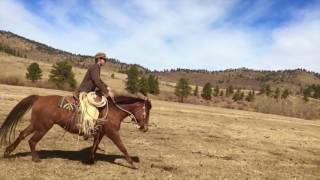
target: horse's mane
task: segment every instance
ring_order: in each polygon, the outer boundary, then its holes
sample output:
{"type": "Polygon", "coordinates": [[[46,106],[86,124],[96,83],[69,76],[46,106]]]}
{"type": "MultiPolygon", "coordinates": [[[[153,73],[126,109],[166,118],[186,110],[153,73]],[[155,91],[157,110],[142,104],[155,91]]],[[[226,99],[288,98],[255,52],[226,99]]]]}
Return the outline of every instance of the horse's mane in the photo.
{"type": "Polygon", "coordinates": [[[142,99],[142,98],[127,96],[115,96],[114,99],[116,103],[120,105],[125,104],[132,104],[138,102],[145,102],[147,107],[150,109],[152,106],[151,107],[151,102],[148,100],[142,99]]]}

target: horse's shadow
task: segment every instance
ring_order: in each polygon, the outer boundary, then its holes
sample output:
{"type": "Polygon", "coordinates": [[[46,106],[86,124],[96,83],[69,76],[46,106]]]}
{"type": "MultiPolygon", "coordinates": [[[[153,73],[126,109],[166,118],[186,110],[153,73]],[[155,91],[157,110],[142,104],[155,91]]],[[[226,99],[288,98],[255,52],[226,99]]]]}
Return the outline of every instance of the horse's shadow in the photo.
{"type": "MultiPolygon", "coordinates": [[[[75,161],[80,161],[84,164],[90,164],[88,158],[90,153],[91,147],[87,147],[79,151],[74,151],[54,150],[43,150],[37,151],[38,155],[39,155],[40,159],[45,159],[58,158],[70,160],[75,161]]],[[[124,159],[126,158],[122,155],[112,155],[97,153],[96,156],[96,161],[103,161],[114,164],[124,166],[126,166],[115,162],[116,159],[124,159]]],[[[9,156],[9,157],[6,158],[13,158],[20,157],[31,156],[31,152],[21,152],[9,156]]],[[[140,162],[139,157],[135,156],[131,156],[132,160],[137,163],[140,162]]]]}

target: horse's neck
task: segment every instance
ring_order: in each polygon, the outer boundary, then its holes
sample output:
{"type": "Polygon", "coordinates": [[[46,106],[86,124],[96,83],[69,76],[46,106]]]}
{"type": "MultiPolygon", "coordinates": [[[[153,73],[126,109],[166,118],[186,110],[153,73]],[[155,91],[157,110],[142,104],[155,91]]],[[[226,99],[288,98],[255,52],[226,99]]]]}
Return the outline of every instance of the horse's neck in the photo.
{"type": "Polygon", "coordinates": [[[127,113],[129,116],[128,111],[130,113],[132,114],[135,106],[135,102],[134,104],[126,104],[118,105],[119,107],[126,111],[127,111],[127,113]]]}

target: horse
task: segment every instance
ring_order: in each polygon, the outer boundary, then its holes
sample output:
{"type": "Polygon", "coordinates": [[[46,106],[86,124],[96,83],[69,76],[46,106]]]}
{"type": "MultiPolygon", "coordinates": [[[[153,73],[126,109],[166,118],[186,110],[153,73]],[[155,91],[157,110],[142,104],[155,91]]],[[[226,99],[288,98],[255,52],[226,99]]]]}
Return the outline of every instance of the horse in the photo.
{"type": "MultiPolygon", "coordinates": [[[[36,151],[36,145],[52,127],[56,124],[58,125],[70,133],[82,135],[76,124],[74,116],[76,112],[74,112],[58,107],[58,104],[62,97],[57,95],[42,96],[36,95],[30,95],[19,102],[10,112],[1,126],[0,131],[1,145],[8,141],[10,145],[5,150],[4,157],[8,157],[10,153],[14,151],[21,141],[29,135],[33,133],[33,136],[28,140],[32,157],[32,161],[37,162],[41,161],[36,151]],[[13,143],[11,143],[12,135],[14,135],[17,123],[21,120],[25,113],[32,108],[30,124],[22,131],[13,143]]],[[[95,161],[95,157],[98,146],[102,138],[106,135],[118,148],[124,155],[129,164],[134,168],[135,168],[133,161],[123,143],[120,137],[119,132],[121,123],[125,117],[131,117],[133,122],[136,123],[138,129],[144,132],[148,131],[149,116],[152,106],[149,100],[140,98],[124,96],[116,96],[113,98],[107,97],[108,103],[103,107],[99,108],[100,115],[98,116],[103,120],[99,122],[98,128],[93,135],[94,139],[89,158],[89,163],[93,164],[95,161]]]]}

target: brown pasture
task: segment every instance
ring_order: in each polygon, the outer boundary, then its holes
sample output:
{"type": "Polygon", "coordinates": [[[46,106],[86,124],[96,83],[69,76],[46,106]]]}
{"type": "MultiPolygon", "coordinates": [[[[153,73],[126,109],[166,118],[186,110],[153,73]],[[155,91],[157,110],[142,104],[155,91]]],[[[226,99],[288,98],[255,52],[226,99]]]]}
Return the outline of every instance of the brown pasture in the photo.
{"type": "MultiPolygon", "coordinates": [[[[0,179],[148,179],[318,179],[320,175],[320,120],[311,121],[280,116],[228,109],[152,100],[153,107],[151,112],[149,132],[145,133],[140,132],[130,123],[123,125],[120,131],[123,140],[130,154],[136,162],[139,169],[135,170],[126,167],[126,163],[122,154],[107,138],[102,139],[100,148],[106,151],[98,151],[96,164],[92,165],[83,164],[83,160],[88,156],[89,148],[92,144],[92,139],[85,141],[76,135],[67,133],[58,126],[54,127],[42,140],[37,147],[42,163],[35,163],[31,161],[30,150],[26,139],[22,142],[9,158],[0,158],[0,179]]],[[[4,85],[0,85],[0,122],[1,124],[8,113],[18,101],[31,94],[49,95],[50,94],[69,95],[69,92],[36,88],[4,85]]],[[[28,124],[29,114],[27,114],[18,126],[17,131],[21,130],[28,124]]],[[[5,147],[1,147],[0,153],[2,155],[5,147]]]]}

